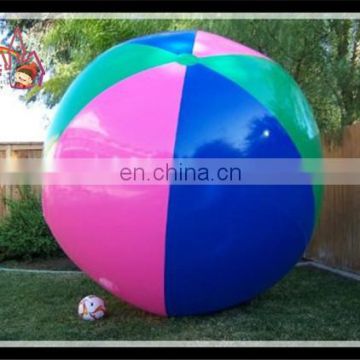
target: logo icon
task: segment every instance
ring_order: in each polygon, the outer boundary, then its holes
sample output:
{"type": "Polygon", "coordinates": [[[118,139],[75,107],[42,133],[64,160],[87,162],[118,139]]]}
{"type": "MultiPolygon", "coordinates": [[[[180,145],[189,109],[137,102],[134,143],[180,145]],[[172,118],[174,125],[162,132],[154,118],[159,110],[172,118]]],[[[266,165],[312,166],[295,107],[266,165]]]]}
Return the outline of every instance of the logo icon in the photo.
{"type": "MultiPolygon", "coordinates": [[[[9,74],[8,83],[12,89],[31,89],[36,85],[40,87],[42,86],[45,71],[42,63],[36,51],[32,50],[29,52],[23,40],[22,31],[17,27],[14,31],[8,46],[2,45],[0,43],[0,59],[3,63],[5,72],[9,74]]],[[[3,73],[0,63],[0,77],[3,73]]]]}

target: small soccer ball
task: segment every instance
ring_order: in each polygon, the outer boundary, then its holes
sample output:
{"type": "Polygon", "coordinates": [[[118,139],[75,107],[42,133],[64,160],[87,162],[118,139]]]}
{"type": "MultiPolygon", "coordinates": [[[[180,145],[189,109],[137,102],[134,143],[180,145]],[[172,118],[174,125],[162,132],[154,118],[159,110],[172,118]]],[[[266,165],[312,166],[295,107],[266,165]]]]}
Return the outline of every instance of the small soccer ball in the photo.
{"type": "Polygon", "coordinates": [[[105,314],[106,310],[104,301],[100,298],[94,295],[89,295],[82,299],[79,304],[78,309],[78,313],[80,317],[84,320],[89,320],[91,321],[96,320],[102,318],[105,314]]]}

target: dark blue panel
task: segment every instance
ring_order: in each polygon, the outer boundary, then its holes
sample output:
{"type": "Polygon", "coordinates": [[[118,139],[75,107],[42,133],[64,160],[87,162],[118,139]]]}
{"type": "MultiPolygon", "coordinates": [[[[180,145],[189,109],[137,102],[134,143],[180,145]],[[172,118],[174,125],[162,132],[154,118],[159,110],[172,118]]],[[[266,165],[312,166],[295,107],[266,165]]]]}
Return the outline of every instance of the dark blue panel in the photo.
{"type": "Polygon", "coordinates": [[[137,38],[128,42],[129,43],[135,43],[157,47],[168,51],[177,54],[181,54],[192,53],[195,36],[196,31],[184,31],[182,32],[171,32],[161,33],[153,35],[137,38]]]}
{"type": "MultiPolygon", "coordinates": [[[[291,186],[177,185],[170,185],[166,245],[165,294],[168,315],[188,315],[215,311],[246,301],[272,285],[289,271],[302,254],[313,230],[314,202],[311,185],[291,186]]],[[[187,68],[175,147],[175,157],[214,158],[239,158],[243,157],[276,158],[300,158],[299,154],[293,143],[279,123],[263,106],[239,86],[201,65],[195,65],[187,68]]]]}

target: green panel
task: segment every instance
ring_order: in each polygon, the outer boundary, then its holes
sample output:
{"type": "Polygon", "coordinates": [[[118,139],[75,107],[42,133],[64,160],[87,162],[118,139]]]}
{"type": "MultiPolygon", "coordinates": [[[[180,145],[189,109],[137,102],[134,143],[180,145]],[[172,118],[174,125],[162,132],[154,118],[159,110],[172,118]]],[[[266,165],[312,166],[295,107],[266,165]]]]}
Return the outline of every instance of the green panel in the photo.
{"type": "Polygon", "coordinates": [[[136,44],[124,44],[113,48],[107,51],[90,63],[73,82],[64,95],[61,101],[57,112],[48,131],[45,146],[46,151],[60,136],[70,122],[90,101],[102,92],[119,81],[134,74],[152,67],[162,65],[173,61],[177,59],[178,55],[166,51],[159,48],[136,44]]]}
{"type": "MultiPolygon", "coordinates": [[[[230,56],[213,56],[200,59],[200,63],[230,79],[247,91],[275,115],[281,124],[288,133],[303,158],[322,158],[322,151],[318,128],[309,105],[301,90],[293,78],[278,64],[270,60],[258,57],[250,56],[228,55],[230,56]]],[[[316,208],[316,216],[318,219],[319,216],[323,193],[323,186],[313,185],[316,208]]],[[[320,160],[318,165],[322,166],[320,160]]]]}

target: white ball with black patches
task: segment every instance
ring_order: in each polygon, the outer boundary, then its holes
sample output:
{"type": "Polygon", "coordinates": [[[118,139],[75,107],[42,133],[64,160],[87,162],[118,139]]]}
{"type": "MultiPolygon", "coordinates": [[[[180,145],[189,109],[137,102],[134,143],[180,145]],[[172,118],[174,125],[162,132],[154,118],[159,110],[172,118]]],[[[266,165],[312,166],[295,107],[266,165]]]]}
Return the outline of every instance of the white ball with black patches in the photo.
{"type": "Polygon", "coordinates": [[[104,301],[100,298],[94,295],[89,295],[82,299],[79,304],[78,309],[78,313],[80,317],[84,320],[88,320],[92,321],[97,320],[101,318],[105,315],[106,310],[104,301]]]}

